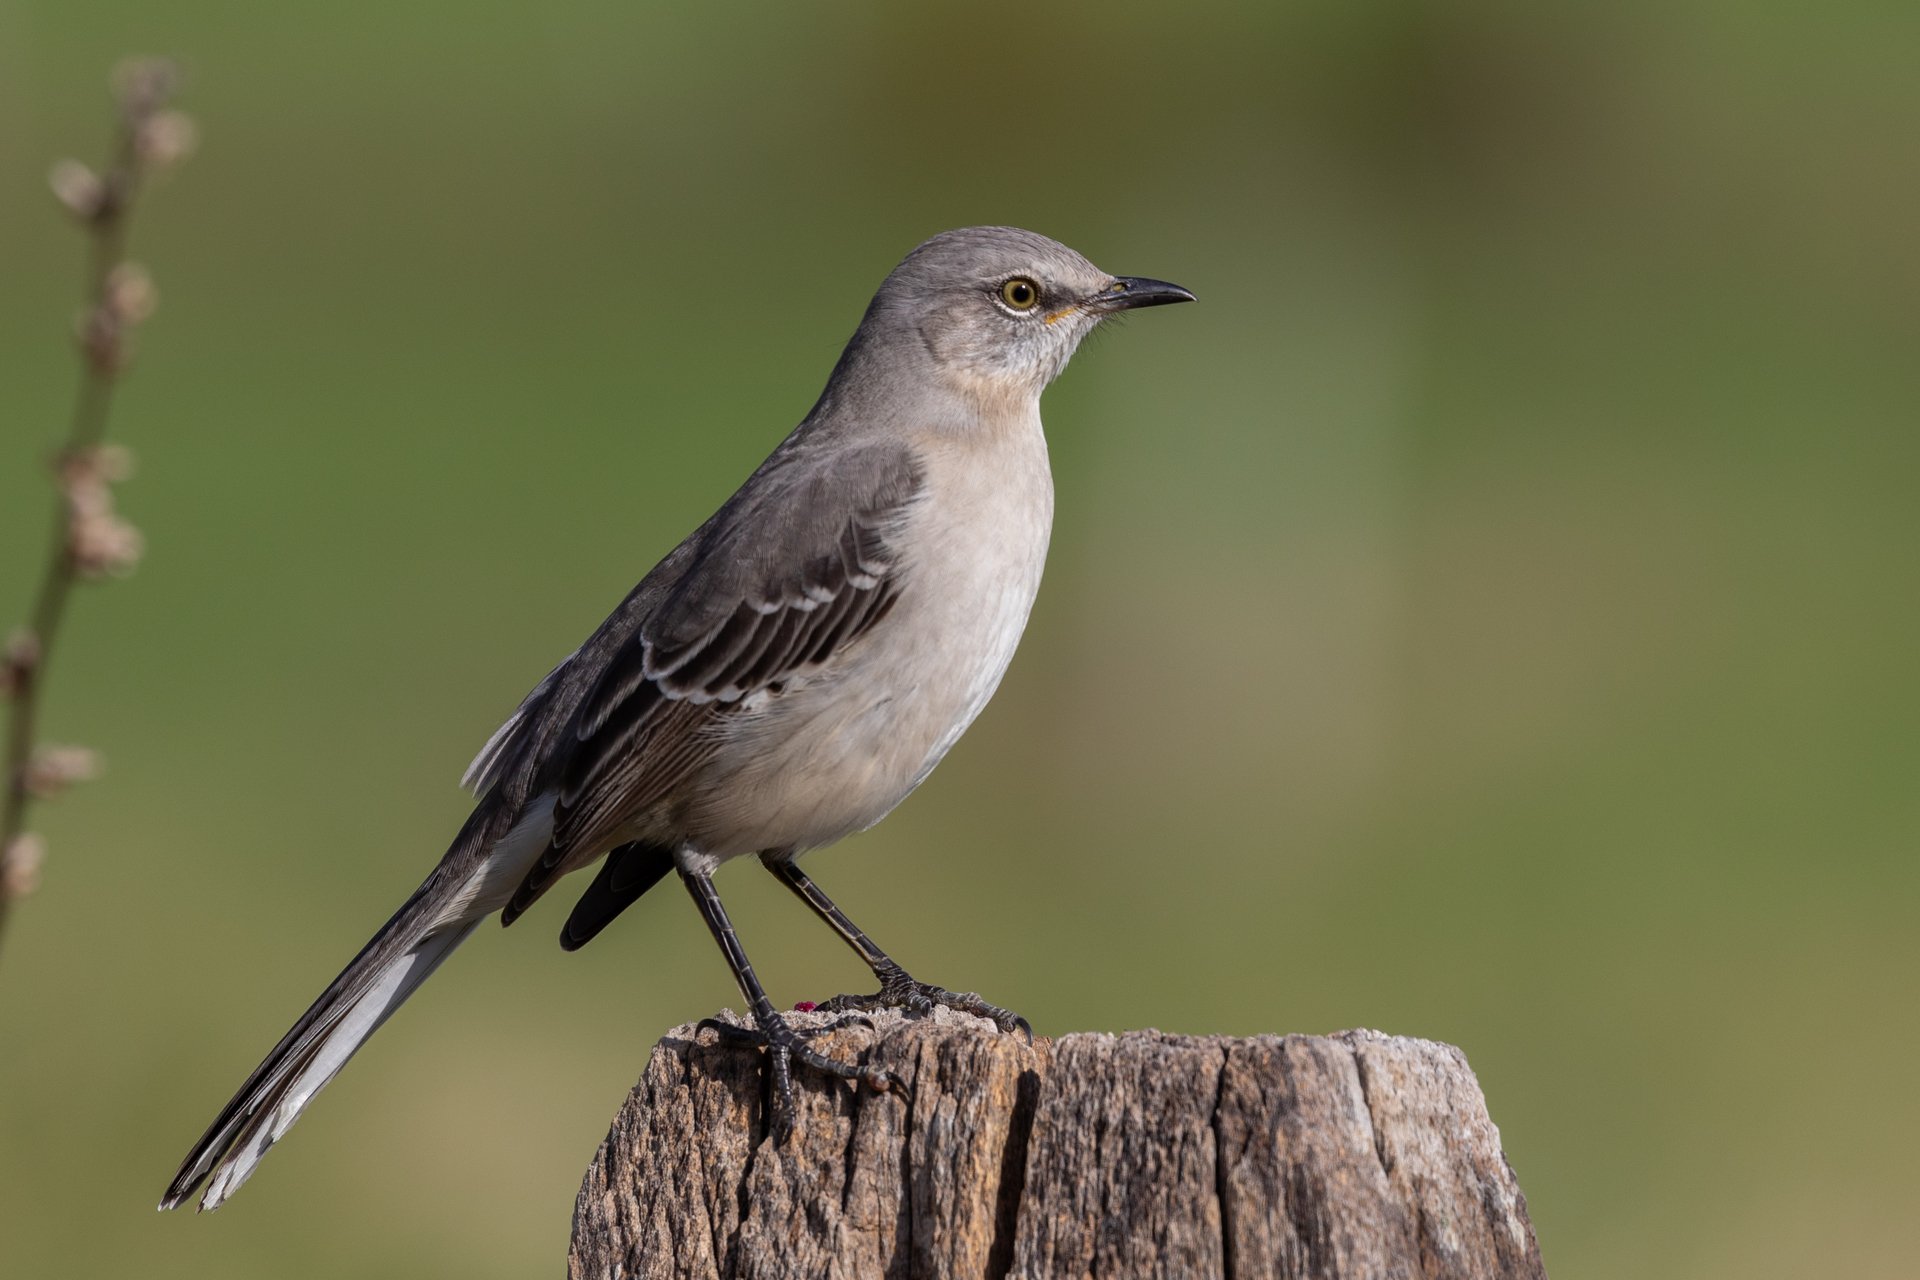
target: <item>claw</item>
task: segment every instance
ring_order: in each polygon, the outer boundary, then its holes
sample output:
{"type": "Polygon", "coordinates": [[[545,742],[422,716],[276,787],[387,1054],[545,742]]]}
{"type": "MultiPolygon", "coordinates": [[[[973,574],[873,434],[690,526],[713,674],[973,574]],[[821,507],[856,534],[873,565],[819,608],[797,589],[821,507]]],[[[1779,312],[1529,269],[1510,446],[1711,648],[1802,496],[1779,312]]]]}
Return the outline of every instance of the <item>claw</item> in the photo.
{"type": "Polygon", "coordinates": [[[877,1093],[896,1093],[911,1102],[912,1093],[900,1076],[884,1068],[865,1064],[849,1064],[829,1057],[812,1048],[809,1041],[851,1025],[874,1026],[870,1018],[856,1012],[816,1027],[794,1028],[770,1008],[756,1011],[759,1030],[744,1028],[712,1018],[700,1020],[695,1029],[712,1028],[722,1040],[764,1047],[768,1053],[770,1094],[770,1135],[776,1145],[784,1145],[795,1131],[797,1111],[792,1082],[792,1061],[797,1057],[804,1066],[861,1085],[877,1093]]]}
{"type": "Polygon", "coordinates": [[[882,978],[881,990],[870,995],[839,995],[816,1006],[820,1010],[834,1012],[888,1008],[902,1009],[910,1018],[924,1017],[939,1005],[991,1020],[1003,1032],[1020,1031],[1029,1046],[1033,1043],[1033,1031],[1024,1017],[986,1001],[974,993],[956,993],[914,980],[903,971],[896,969],[879,971],[882,978]]]}
{"type": "Polygon", "coordinates": [[[696,1032],[703,1030],[713,1030],[721,1040],[760,1046],[767,1043],[764,1034],[756,1030],[742,1027],[711,1017],[702,1019],[694,1025],[696,1032]]]}

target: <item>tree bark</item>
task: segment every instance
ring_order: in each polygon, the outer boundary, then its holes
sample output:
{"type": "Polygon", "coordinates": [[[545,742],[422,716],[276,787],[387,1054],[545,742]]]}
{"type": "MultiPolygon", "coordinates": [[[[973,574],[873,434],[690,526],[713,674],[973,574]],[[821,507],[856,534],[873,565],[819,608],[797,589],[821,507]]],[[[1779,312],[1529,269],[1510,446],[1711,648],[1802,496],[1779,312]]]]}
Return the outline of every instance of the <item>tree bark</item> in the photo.
{"type": "MultiPolygon", "coordinates": [[[[796,1068],[797,1127],[783,1147],[770,1142],[761,1050],[688,1025],[661,1039],[588,1172],[577,1202],[568,1272],[576,1280],[1049,1277],[1458,1277],[1464,1280],[1545,1276],[1523,1198],[1465,1057],[1451,1046],[1360,1030],[1331,1036],[1179,1037],[1149,1031],[1026,1041],[967,1016],[943,1010],[916,1022],[886,1012],[815,1041],[829,1056],[884,1064],[908,1089],[876,1094],[796,1068]]],[[[793,1014],[797,1027],[830,1021],[819,1015],[793,1014]]]]}

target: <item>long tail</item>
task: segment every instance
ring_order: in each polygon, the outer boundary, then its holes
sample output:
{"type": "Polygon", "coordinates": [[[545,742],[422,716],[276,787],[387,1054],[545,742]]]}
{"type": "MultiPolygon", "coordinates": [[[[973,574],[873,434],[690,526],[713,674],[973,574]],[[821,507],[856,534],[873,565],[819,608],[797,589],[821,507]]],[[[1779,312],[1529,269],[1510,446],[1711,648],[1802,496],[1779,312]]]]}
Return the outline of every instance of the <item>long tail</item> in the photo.
{"type": "Polygon", "coordinates": [[[367,1040],[489,913],[499,908],[521,873],[522,845],[544,846],[548,813],[531,813],[503,840],[479,857],[459,857],[464,850],[488,848],[486,820],[478,813],[439,866],[319,996],[240,1087],[182,1163],[159,1206],[163,1210],[179,1207],[206,1181],[201,1210],[216,1209],[250,1177],[269,1148],[285,1134],[316,1095],[367,1040]]]}

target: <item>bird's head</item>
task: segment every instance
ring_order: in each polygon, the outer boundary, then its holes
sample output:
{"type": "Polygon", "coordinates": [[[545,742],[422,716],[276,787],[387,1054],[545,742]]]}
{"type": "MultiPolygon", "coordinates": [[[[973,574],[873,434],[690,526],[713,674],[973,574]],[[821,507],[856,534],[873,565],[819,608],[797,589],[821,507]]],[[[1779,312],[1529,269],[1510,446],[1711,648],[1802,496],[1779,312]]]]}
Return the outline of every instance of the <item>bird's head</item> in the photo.
{"type": "Polygon", "coordinates": [[[1065,245],[1019,228],[988,226],[948,231],[921,244],[891,273],[876,296],[866,324],[885,326],[890,342],[915,341],[932,360],[938,375],[973,393],[988,396],[1035,396],[1062,370],[1082,339],[1104,318],[1128,309],[1194,300],[1186,289],[1160,280],[1110,275],[1065,245]]]}

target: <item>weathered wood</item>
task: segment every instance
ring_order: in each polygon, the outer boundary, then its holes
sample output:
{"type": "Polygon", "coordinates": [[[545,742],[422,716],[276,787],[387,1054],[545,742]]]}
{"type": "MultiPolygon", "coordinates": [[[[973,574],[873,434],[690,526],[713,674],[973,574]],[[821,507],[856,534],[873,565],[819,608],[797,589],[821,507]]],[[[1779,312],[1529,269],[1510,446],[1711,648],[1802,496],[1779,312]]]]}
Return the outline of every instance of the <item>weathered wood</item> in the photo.
{"type": "MultiPolygon", "coordinates": [[[[1451,1046],[1354,1030],[1329,1037],[1192,1038],[1145,1032],[1071,1035],[1030,1045],[974,1018],[942,1010],[920,1022],[885,1013],[816,1042],[836,1058],[879,1062],[906,1082],[912,1093],[874,1094],[796,1071],[799,1114],[795,1136],[783,1147],[769,1142],[761,1052],[707,1030],[681,1027],[660,1041],[589,1171],[577,1202],[569,1274],[577,1280],[1021,1277],[1458,1277],[1462,1280],[1544,1276],[1524,1201],[1465,1057],[1451,1046]]],[[[794,1014],[796,1025],[818,1025],[823,1016],[794,1014]]]]}

